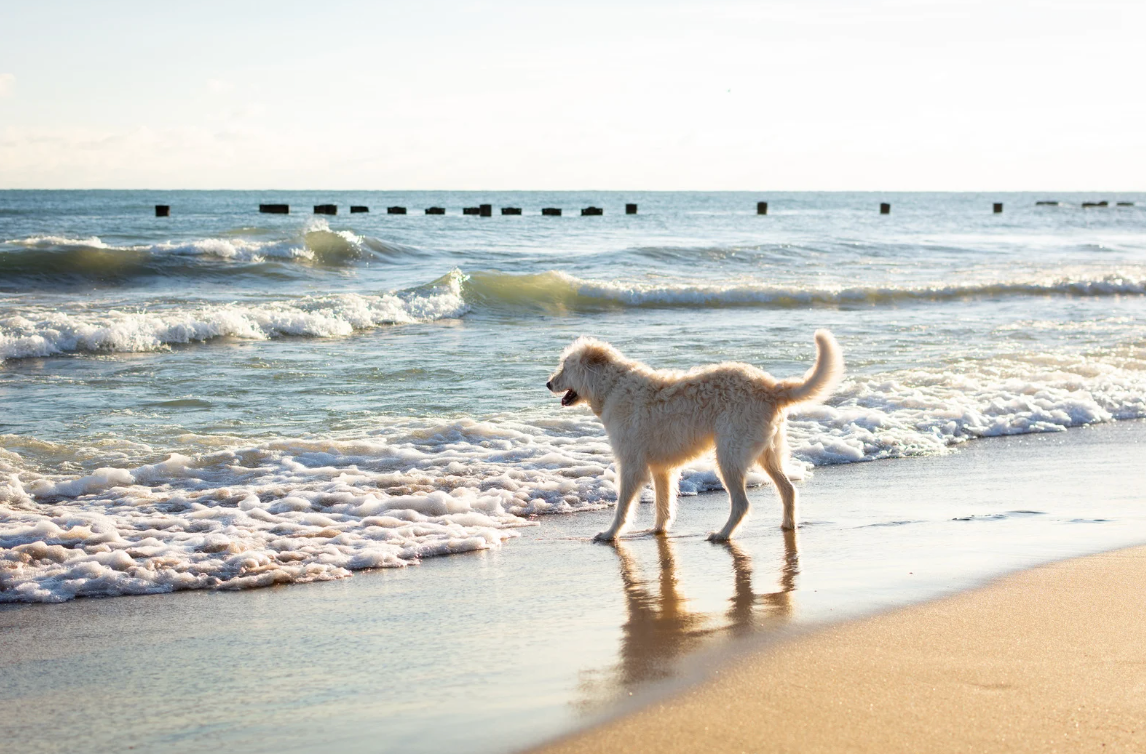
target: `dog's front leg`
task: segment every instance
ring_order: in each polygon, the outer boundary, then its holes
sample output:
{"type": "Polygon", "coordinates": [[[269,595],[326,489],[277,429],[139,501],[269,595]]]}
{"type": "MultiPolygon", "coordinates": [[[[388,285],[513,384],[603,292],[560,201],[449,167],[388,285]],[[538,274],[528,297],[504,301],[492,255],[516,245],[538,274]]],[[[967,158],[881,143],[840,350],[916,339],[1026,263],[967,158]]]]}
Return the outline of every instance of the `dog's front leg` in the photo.
{"type": "Polygon", "coordinates": [[[647,466],[642,463],[629,463],[618,466],[619,487],[617,504],[614,519],[611,526],[606,530],[597,534],[593,540],[611,542],[624,529],[627,524],[632,503],[648,481],[649,475],[647,466]]]}

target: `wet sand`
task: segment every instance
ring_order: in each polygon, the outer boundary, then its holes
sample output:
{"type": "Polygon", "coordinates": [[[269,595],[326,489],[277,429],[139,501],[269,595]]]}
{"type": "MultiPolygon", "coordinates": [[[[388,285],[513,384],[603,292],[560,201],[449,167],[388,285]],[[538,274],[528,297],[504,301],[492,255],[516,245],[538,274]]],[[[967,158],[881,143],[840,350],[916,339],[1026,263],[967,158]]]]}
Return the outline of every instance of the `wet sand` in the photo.
{"type": "MultiPolygon", "coordinates": [[[[755,515],[735,545],[724,547],[703,540],[728,512],[724,494],[685,498],[672,539],[636,534],[615,548],[588,542],[610,519],[612,511],[549,517],[500,550],[429,560],[414,568],[357,573],[347,580],[237,592],[201,592],[0,607],[0,740],[15,751],[108,751],[196,752],[212,746],[247,752],[512,751],[599,725],[700,684],[723,658],[744,656],[830,625],[955,594],[1010,572],[1067,558],[1146,542],[1146,474],[1141,469],[1146,423],[1124,422],[1051,435],[1030,435],[972,443],[949,456],[823,468],[802,488],[804,521],[797,536],[783,536],[775,494],[768,488],[751,491],[755,515]]],[[[815,656],[793,664],[811,669],[802,683],[835,678],[815,656]]],[[[817,708],[833,704],[835,691],[809,692],[817,708]]],[[[648,526],[651,506],[641,505],[637,526],[648,526]]],[[[790,727],[815,719],[793,711],[790,727]]],[[[1010,615],[986,617],[1004,629],[1010,615]]]]}
{"type": "Polygon", "coordinates": [[[985,588],[834,628],[724,663],[713,680],[637,713],[539,751],[554,754],[609,751],[654,752],[736,751],[871,752],[967,751],[986,752],[1144,751],[1146,738],[1146,548],[1134,548],[1052,564],[1006,577],[985,588]]]}

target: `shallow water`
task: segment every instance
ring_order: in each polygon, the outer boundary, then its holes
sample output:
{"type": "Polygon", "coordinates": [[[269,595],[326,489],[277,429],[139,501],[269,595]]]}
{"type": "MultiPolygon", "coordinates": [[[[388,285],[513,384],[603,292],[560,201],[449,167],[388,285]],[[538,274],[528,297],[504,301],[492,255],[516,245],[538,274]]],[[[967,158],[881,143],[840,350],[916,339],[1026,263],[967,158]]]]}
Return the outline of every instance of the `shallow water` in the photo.
{"type": "MultiPolygon", "coordinates": [[[[593,334],[656,366],[679,368],[722,359],[746,360],[782,376],[803,372],[813,356],[811,332],[830,327],[844,346],[850,377],[826,406],[796,410],[790,428],[796,465],[806,467],[943,453],[964,440],[1146,417],[1146,195],[538,193],[4,192],[0,197],[0,491],[0,601],[42,601],[199,588],[241,588],[345,577],[357,569],[413,564],[426,557],[506,546],[544,513],[601,509],[614,500],[611,456],[599,426],[584,409],[562,410],[542,387],[561,349],[576,335],[593,334]],[[370,205],[370,215],[312,216],[311,204],[370,205]],[[258,203],[290,202],[291,216],[260,215],[258,203]],[[494,218],[462,216],[461,207],[492,202],[494,218]],[[171,204],[172,218],[151,217],[155,203],[171,204]],[[603,206],[602,217],[580,217],[578,208],[603,206]],[[539,216],[545,205],[565,208],[561,218],[539,216]],[[523,216],[499,216],[500,206],[521,206],[523,216]],[[448,208],[445,217],[420,214],[431,204],[448,208]],[[381,214],[389,205],[406,205],[408,216],[381,214]],[[624,202],[638,202],[640,214],[622,215],[624,202]],[[1102,199],[1112,206],[1083,210],[1081,203],[1102,199]],[[757,200],[769,200],[768,216],[754,214],[757,200]]],[[[710,462],[700,462],[683,475],[685,495],[719,487],[710,462]]]]}

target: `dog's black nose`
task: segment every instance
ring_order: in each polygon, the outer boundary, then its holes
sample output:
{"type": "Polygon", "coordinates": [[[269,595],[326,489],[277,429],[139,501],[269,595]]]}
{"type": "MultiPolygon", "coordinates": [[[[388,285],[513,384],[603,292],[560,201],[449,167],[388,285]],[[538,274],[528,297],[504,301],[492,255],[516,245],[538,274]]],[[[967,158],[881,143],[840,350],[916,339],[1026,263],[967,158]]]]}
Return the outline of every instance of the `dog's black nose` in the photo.
{"type": "Polygon", "coordinates": [[[546,386],[547,389],[552,390],[552,381],[547,381],[546,386]]]}

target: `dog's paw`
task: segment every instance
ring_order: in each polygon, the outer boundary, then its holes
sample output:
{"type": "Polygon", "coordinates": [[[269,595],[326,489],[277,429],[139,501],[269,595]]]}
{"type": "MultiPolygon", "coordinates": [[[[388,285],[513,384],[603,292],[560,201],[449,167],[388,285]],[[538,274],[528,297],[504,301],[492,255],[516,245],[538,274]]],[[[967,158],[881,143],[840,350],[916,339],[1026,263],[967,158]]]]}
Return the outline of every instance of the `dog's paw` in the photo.
{"type": "Polygon", "coordinates": [[[607,531],[597,533],[593,538],[593,541],[598,542],[613,542],[615,539],[615,534],[607,531]]]}
{"type": "Polygon", "coordinates": [[[720,543],[729,542],[729,537],[725,535],[720,532],[710,532],[706,538],[707,541],[720,543]]]}

